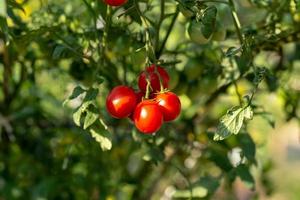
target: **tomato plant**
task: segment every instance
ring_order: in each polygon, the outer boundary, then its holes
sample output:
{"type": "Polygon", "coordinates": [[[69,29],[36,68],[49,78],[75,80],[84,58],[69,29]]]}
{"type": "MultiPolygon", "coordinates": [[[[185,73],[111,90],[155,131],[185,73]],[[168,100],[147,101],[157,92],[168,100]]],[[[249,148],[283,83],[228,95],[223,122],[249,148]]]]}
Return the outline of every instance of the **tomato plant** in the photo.
{"type": "Polygon", "coordinates": [[[45,1],[27,0],[0,0],[0,199],[231,199],[273,199],[279,196],[283,199],[299,199],[297,185],[300,180],[293,172],[294,168],[285,169],[285,180],[279,178],[280,166],[289,166],[290,160],[297,159],[297,144],[284,142],[288,138],[296,140],[300,116],[299,74],[300,58],[299,54],[300,4],[295,0],[150,0],[49,0],[45,1]],[[295,185],[291,185],[290,179],[295,179],[295,185]],[[277,185],[285,190],[276,190],[277,185]],[[271,155],[278,155],[275,160],[271,155]],[[289,159],[283,158],[287,154],[289,159]]]}

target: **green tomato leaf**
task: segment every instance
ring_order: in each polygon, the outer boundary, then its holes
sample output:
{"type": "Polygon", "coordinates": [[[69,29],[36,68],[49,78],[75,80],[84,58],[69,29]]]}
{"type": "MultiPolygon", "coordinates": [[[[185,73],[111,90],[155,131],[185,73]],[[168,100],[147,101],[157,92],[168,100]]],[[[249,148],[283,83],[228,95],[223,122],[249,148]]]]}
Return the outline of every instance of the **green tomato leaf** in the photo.
{"type": "Polygon", "coordinates": [[[100,130],[90,129],[91,136],[97,141],[95,142],[98,142],[102,150],[105,151],[110,150],[112,147],[111,134],[107,131],[109,130],[100,130]]]}
{"type": "Polygon", "coordinates": [[[211,176],[203,176],[205,177],[201,177],[195,184],[192,185],[199,186],[200,186],[206,189],[207,191],[207,195],[212,195],[217,190],[220,185],[219,181],[218,179],[211,176]]]}
{"type": "Polygon", "coordinates": [[[63,106],[71,100],[75,99],[76,98],[80,95],[86,91],[80,86],[76,86],[73,90],[71,95],[63,102],[63,106]]]}
{"type": "Polygon", "coordinates": [[[7,15],[7,13],[6,0],[0,0],[0,16],[4,17],[4,19],[7,15]]]}
{"type": "Polygon", "coordinates": [[[226,57],[230,57],[235,55],[239,53],[240,51],[241,53],[242,48],[241,47],[237,48],[235,47],[232,47],[228,48],[228,49],[225,54],[226,57]]]}
{"type": "Polygon", "coordinates": [[[76,86],[73,91],[71,95],[69,97],[70,100],[77,98],[78,96],[85,92],[85,90],[80,86],[76,86]]]}
{"type": "Polygon", "coordinates": [[[201,27],[201,31],[203,35],[206,39],[209,39],[213,32],[214,32],[215,28],[217,12],[217,8],[214,6],[210,6],[205,9],[203,14],[201,18],[202,25],[201,27]]]}
{"type": "Polygon", "coordinates": [[[96,88],[90,88],[87,92],[87,93],[84,99],[84,102],[88,101],[95,100],[98,94],[99,90],[96,88]]]}
{"type": "Polygon", "coordinates": [[[97,75],[96,78],[96,80],[99,85],[103,83],[104,81],[104,77],[103,77],[99,75],[97,75]]]}
{"type": "Polygon", "coordinates": [[[99,114],[94,106],[93,105],[91,109],[90,107],[90,109],[86,111],[86,114],[84,122],[83,129],[85,129],[89,127],[99,118],[99,114]]]}
{"type": "Polygon", "coordinates": [[[86,95],[83,101],[82,107],[81,105],[83,111],[87,110],[88,107],[95,102],[95,100],[99,92],[99,89],[95,88],[90,88],[86,93],[86,95]]]}
{"type": "MultiPolygon", "coordinates": [[[[7,24],[6,17],[0,15],[0,28],[1,32],[3,32],[5,36],[5,40],[7,46],[8,45],[10,38],[9,33],[9,29],[7,24]]],[[[1,0],[0,1],[1,3],[1,0]]]]}
{"type": "Polygon", "coordinates": [[[82,115],[83,111],[82,113],[82,109],[83,108],[79,107],[77,109],[73,114],[73,120],[76,125],[79,126],[81,125],[81,119],[82,115]]]}
{"type": "Polygon", "coordinates": [[[242,150],[245,157],[250,161],[254,163],[256,163],[255,155],[256,153],[256,146],[253,140],[249,134],[247,133],[243,133],[245,134],[239,134],[238,137],[238,141],[240,142],[240,146],[242,150]]]}
{"type": "Polygon", "coordinates": [[[250,172],[248,167],[246,165],[242,164],[240,165],[235,169],[236,171],[237,176],[242,180],[246,187],[250,189],[254,189],[255,182],[253,177],[250,172]]]}
{"type": "MultiPolygon", "coordinates": [[[[25,15],[26,13],[24,9],[23,9],[22,5],[14,0],[7,0],[8,7],[9,7],[21,10],[25,15]]],[[[1,3],[0,4],[1,6],[1,3]]],[[[1,2],[1,0],[0,1],[1,2]]]]}
{"type": "Polygon", "coordinates": [[[252,120],[253,116],[253,111],[251,107],[249,106],[247,106],[243,111],[244,118],[247,120],[252,120]]]}
{"type": "Polygon", "coordinates": [[[244,108],[242,107],[234,107],[228,110],[226,114],[222,117],[221,118],[214,137],[214,140],[222,140],[228,137],[233,134],[238,134],[243,124],[244,120],[247,120],[252,119],[253,115],[252,107],[248,106],[244,108]]]}
{"type": "Polygon", "coordinates": [[[61,58],[63,54],[66,49],[65,47],[61,45],[57,45],[54,50],[52,56],[52,58],[56,60],[57,59],[61,58]]]}

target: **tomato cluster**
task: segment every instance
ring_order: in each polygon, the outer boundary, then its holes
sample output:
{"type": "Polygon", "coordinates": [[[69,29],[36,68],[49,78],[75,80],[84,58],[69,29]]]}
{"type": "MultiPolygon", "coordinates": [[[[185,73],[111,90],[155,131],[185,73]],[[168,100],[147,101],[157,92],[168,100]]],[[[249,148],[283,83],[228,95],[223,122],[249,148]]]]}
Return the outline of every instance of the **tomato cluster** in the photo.
{"type": "Polygon", "coordinates": [[[119,119],[129,117],[134,123],[137,129],[143,133],[147,134],[151,134],[159,130],[163,123],[164,122],[168,122],[174,120],[179,116],[181,109],[181,104],[177,95],[167,90],[170,78],[167,72],[161,67],[156,65],[148,66],[145,71],[141,72],[138,79],[138,83],[139,91],[135,91],[130,87],[122,85],[114,87],[106,98],[106,107],[109,114],[113,117],[119,119]]]}

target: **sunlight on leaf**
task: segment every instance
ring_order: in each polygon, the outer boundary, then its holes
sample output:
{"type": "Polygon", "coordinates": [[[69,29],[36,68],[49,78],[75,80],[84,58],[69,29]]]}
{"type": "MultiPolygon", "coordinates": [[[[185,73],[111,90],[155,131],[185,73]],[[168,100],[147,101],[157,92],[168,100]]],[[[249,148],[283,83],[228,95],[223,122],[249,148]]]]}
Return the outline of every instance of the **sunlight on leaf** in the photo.
{"type": "Polygon", "coordinates": [[[0,16],[6,17],[7,13],[6,6],[6,1],[4,0],[0,0],[0,16]]]}
{"type": "Polygon", "coordinates": [[[93,129],[90,130],[91,135],[99,144],[102,150],[105,151],[110,150],[112,147],[111,134],[106,130],[96,131],[93,129]]]}
{"type": "Polygon", "coordinates": [[[214,140],[222,140],[228,137],[233,134],[238,134],[240,130],[242,127],[244,120],[248,120],[253,118],[253,112],[250,106],[245,107],[247,108],[238,107],[234,107],[228,110],[226,114],[221,118],[214,137],[214,140]]]}

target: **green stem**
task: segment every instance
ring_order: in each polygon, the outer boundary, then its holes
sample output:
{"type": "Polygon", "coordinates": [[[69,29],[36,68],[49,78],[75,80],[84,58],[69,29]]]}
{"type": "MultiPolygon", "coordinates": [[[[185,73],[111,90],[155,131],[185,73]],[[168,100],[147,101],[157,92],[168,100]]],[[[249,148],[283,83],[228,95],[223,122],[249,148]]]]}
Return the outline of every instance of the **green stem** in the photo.
{"type": "Polygon", "coordinates": [[[165,36],[159,49],[156,53],[156,57],[159,58],[161,55],[164,49],[168,39],[171,33],[176,21],[177,17],[179,13],[179,11],[178,6],[176,10],[176,11],[173,17],[170,25],[167,31],[166,36],[165,36]]]}
{"type": "Polygon", "coordinates": [[[242,97],[238,90],[238,86],[235,80],[233,83],[233,84],[235,88],[235,91],[239,101],[239,104],[242,105],[242,97]]]}
{"type": "Polygon", "coordinates": [[[230,7],[231,9],[231,13],[233,20],[236,30],[240,43],[241,44],[243,44],[243,36],[241,32],[241,25],[238,17],[237,14],[235,6],[233,0],[228,0],[229,2],[230,7]]]}
{"type": "Polygon", "coordinates": [[[156,63],[156,59],[153,46],[151,39],[150,26],[148,23],[146,18],[141,11],[138,4],[137,0],[134,0],[134,4],[138,14],[139,15],[141,19],[143,24],[146,28],[145,34],[146,38],[146,49],[148,56],[149,57],[153,57],[154,61],[154,63],[156,63]],[[150,55],[152,56],[149,56],[150,55]]]}
{"type": "Polygon", "coordinates": [[[155,45],[155,49],[158,49],[159,47],[159,35],[161,26],[164,19],[165,7],[164,9],[165,5],[165,0],[161,0],[160,3],[161,1],[160,8],[160,18],[157,25],[156,30],[155,45]]]}
{"type": "MultiPolygon", "coordinates": [[[[156,66],[157,59],[156,58],[154,48],[151,39],[150,35],[151,35],[149,30],[150,27],[145,16],[144,16],[139,7],[137,0],[134,0],[134,4],[137,11],[141,19],[143,24],[146,28],[145,34],[146,38],[146,51],[148,56],[147,57],[147,61],[149,61],[149,57],[153,57],[155,65],[156,66]]],[[[149,74],[147,70],[147,65],[145,70],[147,83],[146,90],[145,98],[148,99],[149,97],[151,84],[149,78],[149,74]]],[[[160,80],[160,77],[159,73],[157,73],[157,70],[155,66],[155,70],[158,75],[160,80]]],[[[161,79],[160,82],[160,86],[162,87],[161,79]]],[[[164,8],[163,7],[162,12],[164,12],[164,8]]],[[[163,13],[160,14],[163,15],[163,13]]],[[[160,31],[158,30],[157,30],[158,32],[160,31]]],[[[158,37],[157,40],[159,40],[158,37]]],[[[164,7],[164,4],[163,5],[164,7]]],[[[163,19],[163,16],[162,17],[163,19]]]]}
{"type": "Polygon", "coordinates": [[[61,41],[64,45],[64,46],[75,54],[80,57],[88,60],[94,63],[96,62],[92,59],[92,57],[86,55],[78,52],[75,48],[72,47],[72,43],[71,45],[66,39],[65,41],[65,38],[58,34],[54,32],[54,34],[57,38],[61,40],[61,41]]]}
{"type": "Polygon", "coordinates": [[[104,29],[102,40],[102,54],[105,54],[107,40],[108,32],[110,27],[111,19],[111,14],[112,8],[109,6],[107,6],[106,17],[106,23],[104,29]]]}
{"type": "Polygon", "coordinates": [[[146,74],[147,78],[146,79],[147,83],[146,90],[145,99],[149,99],[150,91],[151,84],[149,78],[148,74],[147,76],[146,74]]]}

